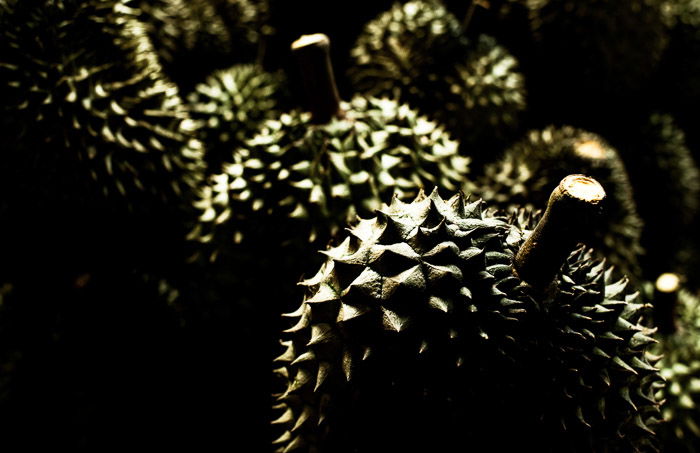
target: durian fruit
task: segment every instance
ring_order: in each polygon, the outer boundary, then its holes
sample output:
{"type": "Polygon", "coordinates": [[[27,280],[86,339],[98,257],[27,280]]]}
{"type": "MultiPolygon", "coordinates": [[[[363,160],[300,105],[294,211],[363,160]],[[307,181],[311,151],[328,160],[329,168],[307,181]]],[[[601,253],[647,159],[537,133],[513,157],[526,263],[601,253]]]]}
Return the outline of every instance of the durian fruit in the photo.
{"type": "MultiPolygon", "coordinates": [[[[531,78],[533,106],[548,110],[557,117],[547,118],[551,121],[562,118],[568,122],[599,119],[604,122],[616,118],[618,108],[625,108],[644,98],[642,91],[648,85],[668,43],[664,0],[595,0],[584,2],[573,0],[532,0],[527,2],[530,9],[531,26],[536,44],[538,75],[531,78]]],[[[579,123],[589,127],[590,123],[579,123]]]]}
{"type": "Polygon", "coordinates": [[[394,4],[392,8],[367,24],[351,53],[354,63],[349,73],[353,86],[360,92],[373,96],[392,96],[413,106],[446,126],[447,130],[460,140],[466,152],[474,153],[473,158],[487,159],[484,151],[480,157],[474,150],[485,148],[497,149],[502,144],[510,140],[517,128],[519,115],[525,108],[525,91],[523,77],[518,71],[518,61],[491,37],[483,35],[471,40],[466,37],[456,18],[437,2],[429,0],[394,4]]]}
{"type": "Polygon", "coordinates": [[[231,160],[232,153],[256,133],[263,121],[278,118],[286,105],[287,96],[286,81],[283,74],[265,72],[258,64],[243,64],[216,71],[207,78],[205,82],[197,85],[192,93],[187,96],[192,119],[198,122],[198,134],[205,146],[205,157],[208,173],[221,173],[221,164],[231,160]]]}
{"type": "Polygon", "coordinates": [[[698,288],[699,283],[692,270],[699,267],[697,257],[697,224],[700,205],[700,171],[686,144],[684,133],[669,114],[655,113],[636,121],[629,130],[620,130],[615,142],[628,172],[641,218],[644,223],[641,242],[646,251],[642,264],[647,279],[651,280],[661,273],[668,270],[687,275],[689,288],[698,288]],[[659,216],[659,206],[663,206],[664,216],[659,216]]]}
{"type": "Polygon", "coordinates": [[[304,452],[459,451],[470,445],[486,445],[494,451],[651,451],[654,441],[650,428],[659,409],[651,394],[660,377],[646,351],[651,331],[639,323],[643,308],[635,292],[603,262],[594,260],[591,253],[575,244],[593,226],[605,192],[597,182],[581,175],[570,175],[554,191],[546,213],[533,232],[533,214],[523,211],[509,218],[494,216],[481,201],[469,202],[461,193],[445,201],[435,190],[428,196],[421,192],[410,204],[395,199],[369,219],[360,220],[341,243],[322,253],[327,257],[317,274],[301,284],[307,288],[303,303],[289,316],[294,326],[284,331],[281,342],[285,351],[275,360],[280,386],[273,425],[281,435],[273,442],[277,452],[304,452]]]}
{"type": "MultiPolygon", "coordinates": [[[[71,251],[68,257],[94,239],[104,246],[127,243],[138,237],[148,240],[180,233],[181,224],[191,216],[190,207],[202,178],[201,143],[194,138],[193,122],[189,118],[175,86],[165,79],[142,25],[128,2],[116,0],[6,1],[0,2],[0,96],[3,100],[0,110],[4,119],[1,132],[0,203],[4,216],[3,237],[24,256],[34,245],[44,257],[52,257],[41,247],[65,244],[71,251]],[[54,228],[46,231],[47,218],[54,228]],[[33,238],[24,243],[19,237],[33,238]]],[[[100,259],[106,256],[102,248],[94,251],[100,259]]]]}
{"type": "Polygon", "coordinates": [[[259,58],[259,54],[264,37],[269,31],[265,25],[268,9],[267,0],[140,0],[138,6],[142,12],[141,16],[167,75],[187,93],[208,74],[217,69],[222,69],[237,63],[253,63],[259,58]]]}
{"type": "Polygon", "coordinates": [[[321,34],[304,36],[293,45],[305,72],[311,113],[295,110],[265,122],[258,133],[233,155],[235,160],[224,165],[223,172],[213,176],[200,208],[205,212],[192,236],[205,243],[214,242],[213,251],[225,249],[233,241],[255,243],[254,237],[259,237],[272,247],[292,241],[307,249],[309,243],[321,247],[355,214],[366,215],[396,194],[400,197],[414,197],[421,188],[438,186],[454,191],[462,188],[468,169],[468,159],[458,156],[456,143],[436,124],[419,115],[407,105],[386,99],[355,97],[349,102],[339,101],[328,56],[329,39],[321,34]]]}
{"type": "Polygon", "coordinates": [[[302,66],[309,81],[310,113],[297,109],[265,122],[258,133],[233,154],[233,160],[224,164],[222,172],[212,176],[197,207],[204,213],[189,237],[198,245],[191,259],[209,270],[207,274],[216,274],[221,293],[235,298],[238,307],[245,307],[265,317],[270,339],[281,326],[278,314],[291,309],[290,302],[301,296],[302,291],[296,284],[305,273],[313,271],[320,262],[312,252],[325,247],[338,231],[358,214],[366,215],[396,194],[402,197],[414,197],[421,188],[444,187],[454,192],[463,186],[468,172],[468,160],[458,154],[457,144],[441,127],[421,116],[408,106],[386,99],[355,97],[349,102],[338,101],[328,57],[328,41],[323,35],[301,38],[295,47],[299,58],[305,62],[304,51],[312,54],[302,66]],[[277,285],[269,285],[267,280],[272,272],[277,285]],[[260,299],[270,302],[260,305],[260,299]]]}
{"type": "Polygon", "coordinates": [[[700,412],[698,408],[700,403],[700,302],[696,297],[682,287],[680,278],[677,274],[666,273],[659,276],[655,283],[654,294],[655,313],[654,320],[659,329],[659,343],[652,348],[654,353],[662,356],[658,366],[666,382],[657,392],[657,399],[663,402],[661,409],[665,423],[660,426],[659,434],[663,447],[663,451],[686,452],[700,452],[700,412]]]}
{"type": "Polygon", "coordinates": [[[595,178],[605,186],[607,194],[603,227],[595,232],[590,244],[626,275],[640,279],[639,259],[643,251],[640,245],[640,237],[642,233],[642,223],[638,215],[634,196],[627,172],[617,151],[613,148],[599,135],[569,126],[559,127],[550,126],[543,129],[529,131],[526,136],[507,149],[501,159],[486,166],[482,175],[470,186],[470,191],[492,206],[504,209],[528,205],[540,209],[545,207],[550,193],[563,177],[572,173],[582,173],[595,178]]]}

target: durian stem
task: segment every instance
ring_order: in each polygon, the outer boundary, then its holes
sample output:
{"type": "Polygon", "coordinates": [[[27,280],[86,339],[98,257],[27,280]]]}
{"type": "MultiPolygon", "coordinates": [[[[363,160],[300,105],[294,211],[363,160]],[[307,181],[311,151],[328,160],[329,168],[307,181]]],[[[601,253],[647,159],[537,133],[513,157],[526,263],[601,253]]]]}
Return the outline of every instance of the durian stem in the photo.
{"type": "Polygon", "coordinates": [[[680,289],[680,279],[677,274],[669,273],[664,273],[659,276],[655,283],[653,300],[654,312],[654,323],[661,334],[668,335],[673,333],[678,329],[675,321],[676,313],[676,308],[678,301],[678,293],[680,289]]]}
{"type": "Polygon", "coordinates": [[[521,247],[514,260],[514,269],[519,278],[536,288],[546,288],[553,280],[566,259],[579,242],[585,241],[596,227],[601,215],[605,192],[603,188],[595,179],[582,175],[569,175],[562,180],[552,193],[549,199],[546,211],[534,230],[521,247]]]}
{"type": "Polygon", "coordinates": [[[335,81],[333,69],[330,59],[330,39],[324,34],[314,34],[312,35],[303,35],[292,44],[291,48],[297,59],[301,68],[303,82],[307,96],[308,106],[312,114],[312,122],[319,124],[329,123],[334,117],[341,118],[344,114],[340,106],[340,99],[335,81]]]}

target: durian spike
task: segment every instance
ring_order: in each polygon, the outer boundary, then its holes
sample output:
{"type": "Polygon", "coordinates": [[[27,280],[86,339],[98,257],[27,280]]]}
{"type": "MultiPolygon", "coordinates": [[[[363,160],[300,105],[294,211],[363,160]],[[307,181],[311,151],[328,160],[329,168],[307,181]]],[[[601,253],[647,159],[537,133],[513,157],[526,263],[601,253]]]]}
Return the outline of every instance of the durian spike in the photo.
{"type": "Polygon", "coordinates": [[[588,238],[601,217],[603,204],[606,195],[602,186],[593,178],[578,174],[574,174],[565,177],[554,190],[549,199],[546,211],[534,230],[519,250],[514,260],[514,270],[520,278],[535,288],[545,288],[550,284],[574,247],[588,238]]]}
{"type": "Polygon", "coordinates": [[[319,124],[329,123],[334,117],[339,118],[345,116],[340,106],[340,99],[330,59],[330,40],[326,34],[316,33],[318,34],[304,35],[292,43],[291,48],[296,57],[301,69],[303,82],[307,97],[308,106],[312,114],[312,122],[319,124]]]}
{"type": "Polygon", "coordinates": [[[657,278],[654,288],[654,297],[653,301],[654,309],[654,322],[660,333],[666,335],[674,333],[677,329],[675,321],[675,309],[678,302],[678,294],[681,288],[681,281],[679,276],[674,273],[663,273],[657,278]]]}

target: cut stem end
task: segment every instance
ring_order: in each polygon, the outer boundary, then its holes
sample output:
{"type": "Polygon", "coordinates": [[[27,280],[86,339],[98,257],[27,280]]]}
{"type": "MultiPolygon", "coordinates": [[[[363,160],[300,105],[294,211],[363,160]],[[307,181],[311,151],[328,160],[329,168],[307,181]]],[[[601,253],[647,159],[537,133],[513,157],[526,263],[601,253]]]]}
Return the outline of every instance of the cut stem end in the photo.
{"type": "Polygon", "coordinates": [[[591,235],[602,214],[602,206],[606,196],[604,189],[595,179],[575,173],[564,178],[551,194],[546,210],[542,218],[516,255],[514,262],[514,269],[518,276],[533,287],[545,288],[553,281],[565,260],[578,243],[583,242],[591,235]]]}

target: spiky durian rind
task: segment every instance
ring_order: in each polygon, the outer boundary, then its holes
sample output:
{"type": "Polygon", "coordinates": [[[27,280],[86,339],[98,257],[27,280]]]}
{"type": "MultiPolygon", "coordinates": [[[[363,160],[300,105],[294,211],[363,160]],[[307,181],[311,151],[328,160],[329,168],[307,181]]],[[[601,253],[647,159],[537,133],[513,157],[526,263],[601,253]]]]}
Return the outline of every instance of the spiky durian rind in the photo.
{"type": "Polygon", "coordinates": [[[661,408],[664,423],[659,430],[659,435],[665,447],[671,451],[700,452],[700,415],[697,408],[700,402],[700,300],[685,290],[680,290],[678,297],[678,302],[675,308],[677,331],[659,337],[659,344],[654,346],[653,353],[663,356],[657,365],[667,383],[657,391],[657,400],[663,401],[661,408]]]}
{"type": "Polygon", "coordinates": [[[219,248],[250,235],[261,235],[262,219],[277,232],[273,235],[278,243],[293,240],[324,245],[336,231],[357,214],[366,215],[396,194],[402,198],[413,198],[420,189],[438,186],[454,191],[461,189],[468,171],[468,159],[457,155],[457,143],[449,138],[442,128],[418,114],[406,105],[385,99],[355,97],[350,103],[343,103],[344,117],[323,125],[313,125],[309,114],[295,111],[264,123],[259,133],[235,153],[235,162],[224,165],[223,173],[212,176],[201,207],[204,213],[192,237],[202,242],[213,242],[219,248]]]}
{"type": "Polygon", "coordinates": [[[264,120],[278,118],[281,114],[286,91],[286,82],[282,73],[267,73],[257,64],[240,64],[227,69],[217,71],[210,75],[205,82],[196,86],[194,91],[188,95],[189,108],[193,119],[199,123],[198,133],[205,146],[205,156],[209,173],[219,173],[224,162],[230,160],[234,152],[256,133],[264,120]]]}
{"type": "Polygon", "coordinates": [[[441,5],[430,1],[412,1],[402,5],[397,3],[389,10],[367,24],[351,53],[355,63],[349,74],[354,87],[360,92],[375,96],[394,96],[444,124],[453,135],[469,146],[499,144],[508,139],[516,127],[519,113],[525,109],[525,89],[522,75],[518,71],[518,62],[507,50],[497,44],[493,38],[481,35],[473,42],[465,37],[456,18],[441,5]]]}
{"type": "Polygon", "coordinates": [[[147,211],[156,205],[165,206],[192,195],[201,178],[201,144],[193,138],[193,126],[178,96],[177,89],[163,78],[156,56],[134,9],[126,1],[108,0],[33,2],[6,1],[0,9],[0,21],[3,37],[0,41],[0,92],[3,96],[2,111],[7,121],[3,133],[7,145],[3,165],[15,190],[35,200],[60,199],[78,203],[82,199],[98,203],[106,199],[134,211],[147,211]]]}
{"type": "Polygon", "coordinates": [[[196,1],[174,0],[139,1],[140,16],[152,41],[167,74],[185,88],[191,88],[191,80],[183,79],[183,74],[205,75],[215,69],[225,67],[234,63],[251,63],[256,59],[264,28],[263,24],[267,10],[267,1],[235,0],[200,0],[196,1]]]}
{"type": "Polygon", "coordinates": [[[276,360],[276,373],[285,386],[277,396],[279,416],[274,422],[282,434],[273,444],[281,451],[381,451],[380,445],[438,445],[446,447],[481,441],[493,446],[526,445],[545,451],[597,451],[604,448],[629,452],[654,443],[649,427],[658,411],[652,387],[660,378],[646,354],[651,332],[638,323],[643,308],[625,281],[614,278],[613,271],[582,248],[570,255],[549,294],[541,294],[515,276],[510,264],[533,224],[531,216],[521,212],[507,220],[484,211],[482,202],[469,203],[460,194],[446,201],[434,191],[429,197],[421,193],[411,204],[394,201],[370,219],[360,221],[341,244],[325,251],[326,261],[316,275],[302,283],[308,290],[300,309],[287,315],[297,322],[283,334],[284,353],[276,360]],[[390,402],[401,406],[394,411],[384,405],[390,402]]]}
{"type": "Polygon", "coordinates": [[[507,149],[500,160],[485,166],[482,176],[477,179],[471,188],[472,193],[480,197],[492,206],[505,209],[528,205],[544,210],[551,192],[566,174],[579,173],[593,177],[603,185],[607,194],[604,227],[595,232],[592,244],[601,250],[603,256],[629,276],[640,277],[639,258],[643,251],[640,245],[640,237],[642,233],[642,222],[638,214],[631,185],[623,163],[617,151],[602,138],[596,134],[568,126],[560,127],[550,126],[544,129],[529,131],[525,137],[507,149]]]}

